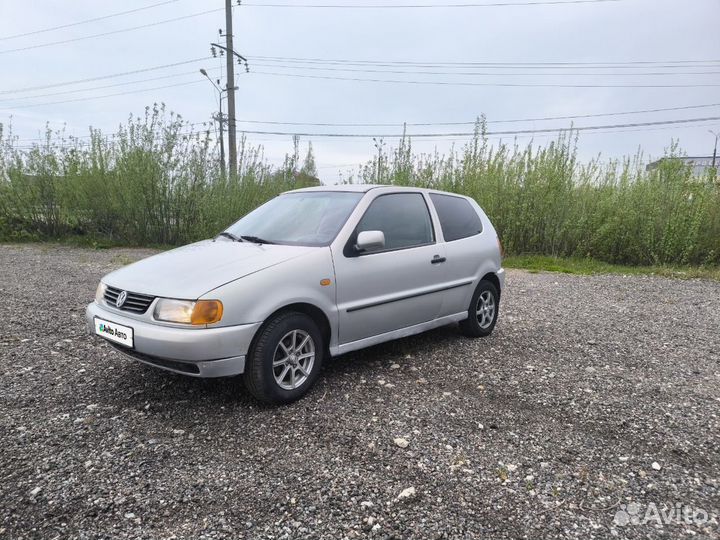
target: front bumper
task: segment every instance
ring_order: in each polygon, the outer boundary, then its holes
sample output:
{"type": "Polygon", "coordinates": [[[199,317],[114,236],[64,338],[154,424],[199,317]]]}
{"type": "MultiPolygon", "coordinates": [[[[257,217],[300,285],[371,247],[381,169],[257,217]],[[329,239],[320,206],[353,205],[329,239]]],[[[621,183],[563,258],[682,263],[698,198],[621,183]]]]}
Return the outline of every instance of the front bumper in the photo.
{"type": "Polygon", "coordinates": [[[148,365],[186,375],[205,378],[237,375],[244,372],[246,356],[255,333],[262,323],[258,323],[214,328],[183,328],[164,326],[125,316],[114,311],[107,310],[93,301],[86,309],[87,330],[94,335],[94,321],[95,317],[133,328],[134,348],[131,349],[107,342],[123,354],[148,365]]]}

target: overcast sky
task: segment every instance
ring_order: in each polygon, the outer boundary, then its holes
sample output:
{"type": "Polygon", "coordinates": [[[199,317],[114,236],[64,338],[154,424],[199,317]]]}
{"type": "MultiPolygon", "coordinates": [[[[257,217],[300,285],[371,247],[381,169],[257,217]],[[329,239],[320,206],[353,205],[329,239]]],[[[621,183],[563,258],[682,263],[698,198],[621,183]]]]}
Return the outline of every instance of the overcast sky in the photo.
{"type": "MultiPolygon", "coordinates": [[[[238,124],[248,130],[322,133],[398,134],[403,123],[470,122],[484,112],[491,131],[568,127],[571,120],[492,123],[501,120],[611,113],[720,103],[720,2],[713,0],[628,0],[532,6],[407,8],[310,8],[307,4],[358,5],[523,3],[517,0],[249,0],[234,10],[236,50],[250,59],[250,74],[240,71],[237,116],[242,120],[281,122],[398,124],[388,127],[238,124]],[[546,63],[621,63],[614,67],[537,66],[546,63]],[[450,62],[507,63],[500,66],[456,66],[450,62]],[[307,7],[259,7],[268,3],[303,4],[307,7]],[[415,83],[338,80],[332,78],[411,81],[415,83]],[[594,85],[573,88],[537,85],[594,85]],[[397,62],[428,63],[429,68],[397,62]],[[269,60],[262,57],[306,59],[302,60],[269,60]],[[639,61],[658,64],[625,64],[639,61]]],[[[162,0],[0,0],[0,122],[7,123],[11,114],[14,132],[24,141],[40,136],[47,121],[54,129],[66,124],[68,134],[85,136],[90,125],[111,132],[132,113],[141,114],[146,105],[161,101],[193,123],[207,120],[218,107],[213,88],[197,71],[204,66],[213,77],[222,76],[224,60],[210,57],[209,44],[224,25],[223,0],[177,0],[160,4],[162,0]],[[39,87],[204,58],[200,61],[121,77],[12,93],[7,91],[39,87]],[[17,37],[12,36],[154,5],[148,9],[79,25],[17,37]],[[121,30],[215,9],[219,11],[125,32],[121,30]],[[94,35],[102,36],[35,48],[29,47],[94,35]]],[[[659,156],[675,137],[689,155],[711,155],[714,140],[708,129],[720,129],[720,121],[580,134],[581,158],[624,156],[642,147],[647,157],[659,156]]],[[[333,183],[342,169],[370,158],[374,151],[372,138],[332,139],[315,136],[312,140],[321,179],[333,183]]],[[[606,125],[720,116],[720,105],[674,111],[575,119],[575,126],[606,125]]],[[[268,159],[277,163],[291,147],[290,136],[248,135],[249,140],[263,145],[268,159]]],[[[444,138],[417,139],[412,143],[418,151],[444,150],[464,140],[444,138]]],[[[433,125],[408,128],[410,133],[449,133],[472,131],[468,125],[433,125]]],[[[534,135],[537,142],[545,144],[553,135],[534,135]]],[[[524,145],[530,136],[518,138],[524,145]]]]}

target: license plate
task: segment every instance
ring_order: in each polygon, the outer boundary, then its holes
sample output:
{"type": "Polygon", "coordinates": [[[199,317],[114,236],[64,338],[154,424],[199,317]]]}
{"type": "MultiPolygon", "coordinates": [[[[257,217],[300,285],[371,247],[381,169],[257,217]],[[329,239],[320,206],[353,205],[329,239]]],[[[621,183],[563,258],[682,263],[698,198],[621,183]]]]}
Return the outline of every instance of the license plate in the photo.
{"type": "Polygon", "coordinates": [[[101,319],[95,317],[95,333],[100,336],[108,340],[130,348],[134,347],[133,336],[133,328],[121,325],[101,319]]]}

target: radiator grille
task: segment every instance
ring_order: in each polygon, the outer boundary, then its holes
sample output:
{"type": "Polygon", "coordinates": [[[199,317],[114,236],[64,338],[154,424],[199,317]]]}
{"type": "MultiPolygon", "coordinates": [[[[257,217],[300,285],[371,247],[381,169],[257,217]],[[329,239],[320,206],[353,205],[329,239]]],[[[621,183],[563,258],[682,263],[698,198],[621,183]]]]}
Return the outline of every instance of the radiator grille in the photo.
{"type": "MultiPolygon", "coordinates": [[[[151,296],[127,291],[127,297],[124,303],[119,309],[126,311],[140,314],[145,313],[153,301],[155,297],[151,296]]],[[[105,301],[112,307],[116,307],[117,298],[123,290],[108,286],[105,292],[104,297],[105,301]]]]}

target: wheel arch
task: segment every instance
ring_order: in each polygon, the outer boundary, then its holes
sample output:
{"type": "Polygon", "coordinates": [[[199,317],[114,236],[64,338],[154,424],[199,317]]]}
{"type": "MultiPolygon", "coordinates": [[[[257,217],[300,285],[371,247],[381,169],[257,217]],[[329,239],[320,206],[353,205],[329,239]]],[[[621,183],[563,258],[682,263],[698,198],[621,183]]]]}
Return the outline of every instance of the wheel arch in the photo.
{"type": "Polygon", "coordinates": [[[309,317],[317,324],[324,342],[323,345],[327,351],[331,341],[332,331],[329,319],[325,312],[320,308],[310,303],[304,302],[295,302],[283,306],[277,309],[265,318],[261,326],[256,332],[254,341],[268,322],[272,320],[282,313],[293,312],[303,313],[309,317]]]}
{"type": "Polygon", "coordinates": [[[501,290],[501,286],[499,277],[493,272],[489,272],[482,276],[481,281],[485,280],[490,282],[494,285],[498,292],[498,296],[500,296],[502,291],[501,290]]]}

